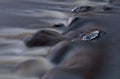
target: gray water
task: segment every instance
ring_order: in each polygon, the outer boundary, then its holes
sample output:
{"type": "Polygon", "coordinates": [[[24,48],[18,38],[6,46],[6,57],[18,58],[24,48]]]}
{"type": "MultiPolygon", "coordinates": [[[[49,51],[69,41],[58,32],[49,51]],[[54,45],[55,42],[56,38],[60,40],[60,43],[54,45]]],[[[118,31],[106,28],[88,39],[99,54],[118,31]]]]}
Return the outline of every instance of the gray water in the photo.
{"type": "Polygon", "coordinates": [[[22,76],[18,77],[18,76],[9,74],[10,70],[15,67],[15,66],[23,61],[30,59],[33,59],[40,56],[41,55],[47,55],[48,51],[49,51],[50,47],[46,47],[30,48],[26,47],[23,42],[22,39],[31,33],[36,31],[37,30],[41,27],[46,27],[52,24],[57,23],[64,23],[66,26],[67,22],[67,21],[70,16],[71,9],[78,5],[82,4],[86,4],[86,1],[84,0],[83,1],[77,0],[0,0],[0,79],[37,79],[35,78],[30,77],[32,78],[27,77],[23,78],[22,76]]]}
{"type": "Polygon", "coordinates": [[[78,5],[79,0],[0,0],[0,79],[37,79],[39,78],[29,77],[16,76],[16,75],[11,73],[10,71],[18,64],[26,60],[33,59],[42,55],[42,56],[47,54],[50,47],[49,47],[29,48],[25,46],[22,40],[25,37],[31,33],[36,31],[37,30],[41,27],[46,27],[52,24],[57,23],[62,23],[66,24],[67,22],[67,20],[70,15],[70,13],[71,9],[77,5],[78,5]]]}

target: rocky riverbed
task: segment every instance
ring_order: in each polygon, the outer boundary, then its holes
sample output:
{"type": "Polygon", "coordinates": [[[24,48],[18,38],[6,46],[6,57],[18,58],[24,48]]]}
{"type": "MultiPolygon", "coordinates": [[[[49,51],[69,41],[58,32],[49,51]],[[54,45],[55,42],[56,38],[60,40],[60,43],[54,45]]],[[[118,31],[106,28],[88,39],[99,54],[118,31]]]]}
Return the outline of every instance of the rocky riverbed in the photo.
{"type": "Polygon", "coordinates": [[[119,72],[120,74],[120,53],[119,55],[120,49],[120,41],[119,43],[120,37],[119,35],[120,31],[120,0],[1,0],[0,3],[0,79],[119,79],[120,77],[119,72]]]}

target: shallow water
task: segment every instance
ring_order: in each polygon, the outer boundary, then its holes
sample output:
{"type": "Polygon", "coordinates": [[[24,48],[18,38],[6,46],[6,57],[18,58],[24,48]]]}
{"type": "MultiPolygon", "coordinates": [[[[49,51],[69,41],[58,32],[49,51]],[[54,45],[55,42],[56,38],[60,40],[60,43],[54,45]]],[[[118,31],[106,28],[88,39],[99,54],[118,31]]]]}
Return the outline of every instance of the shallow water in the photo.
{"type": "Polygon", "coordinates": [[[35,79],[37,78],[27,77],[23,78],[22,76],[16,76],[16,75],[11,73],[10,71],[16,67],[16,65],[26,60],[33,59],[42,55],[43,56],[45,56],[48,52],[50,47],[45,47],[31,48],[27,48],[22,41],[22,39],[31,33],[34,32],[40,28],[38,27],[47,27],[52,24],[57,23],[62,23],[66,24],[67,20],[70,15],[70,13],[69,13],[73,7],[75,7],[78,3],[76,2],[80,0],[0,0],[0,79],[35,79]]]}
{"type": "MultiPolygon", "coordinates": [[[[50,48],[51,47],[46,47],[30,48],[26,47],[23,42],[22,39],[31,33],[36,31],[37,30],[41,27],[47,27],[55,23],[64,23],[66,26],[67,22],[67,21],[70,16],[71,9],[78,5],[83,4],[87,4],[89,3],[84,0],[82,1],[80,0],[0,0],[0,79],[37,79],[35,78],[27,78],[12,76],[15,74],[9,74],[10,70],[13,69],[18,64],[24,61],[29,59],[33,59],[42,55],[43,56],[45,56],[48,52],[50,48]]],[[[107,4],[105,3],[99,3],[102,4],[107,4]]],[[[95,3],[96,2],[92,3],[95,4],[95,3]]]]}

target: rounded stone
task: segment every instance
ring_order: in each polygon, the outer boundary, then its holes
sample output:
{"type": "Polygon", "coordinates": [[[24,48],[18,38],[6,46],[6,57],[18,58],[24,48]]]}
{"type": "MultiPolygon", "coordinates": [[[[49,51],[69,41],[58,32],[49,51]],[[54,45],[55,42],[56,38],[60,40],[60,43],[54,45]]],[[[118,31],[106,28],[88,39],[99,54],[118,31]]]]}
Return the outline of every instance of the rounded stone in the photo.
{"type": "Polygon", "coordinates": [[[55,45],[57,42],[67,39],[64,37],[59,33],[55,31],[51,30],[40,30],[36,32],[31,34],[32,35],[27,36],[24,40],[25,45],[29,47],[35,47],[42,46],[46,46],[55,45]]]}

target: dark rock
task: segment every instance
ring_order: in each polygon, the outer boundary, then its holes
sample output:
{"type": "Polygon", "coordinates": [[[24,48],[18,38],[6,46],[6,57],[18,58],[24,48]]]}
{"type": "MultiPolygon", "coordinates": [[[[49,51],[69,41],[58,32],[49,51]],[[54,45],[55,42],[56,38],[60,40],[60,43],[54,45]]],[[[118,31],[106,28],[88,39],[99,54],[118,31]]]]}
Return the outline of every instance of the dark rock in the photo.
{"type": "Polygon", "coordinates": [[[65,37],[61,37],[63,36],[59,33],[55,31],[49,30],[40,30],[38,31],[34,33],[33,33],[24,39],[24,43],[29,47],[34,47],[43,46],[47,46],[56,44],[57,42],[67,39],[65,37]]]}
{"type": "Polygon", "coordinates": [[[75,17],[74,16],[69,19],[69,23],[68,28],[62,33],[65,34],[66,34],[71,31],[74,31],[80,28],[85,24],[88,24],[86,23],[93,21],[85,18],[75,17]]]}
{"type": "Polygon", "coordinates": [[[68,43],[71,43],[67,41],[63,41],[59,43],[52,47],[49,52],[47,56],[47,57],[50,61],[56,65],[60,64],[60,63],[63,59],[64,58],[66,53],[69,49],[69,45],[71,45],[68,43]]]}
{"type": "Polygon", "coordinates": [[[103,10],[106,11],[112,10],[112,8],[107,6],[103,6],[103,10]]]}
{"type": "Polygon", "coordinates": [[[54,24],[50,27],[55,28],[60,28],[65,27],[65,25],[61,23],[57,23],[59,24],[54,24]]]}
{"type": "MultiPolygon", "coordinates": [[[[95,71],[93,70],[97,70],[102,62],[103,57],[101,57],[103,53],[102,51],[101,53],[101,49],[97,48],[98,46],[98,44],[95,45],[90,43],[91,42],[85,41],[76,41],[74,42],[64,41],[59,43],[48,53],[50,54],[47,54],[52,56],[52,62],[55,63],[57,62],[57,65],[59,65],[59,67],[62,67],[65,73],[66,69],[68,73],[71,72],[72,72],[72,73],[77,75],[78,74],[84,76],[82,77],[87,77],[87,79],[93,79],[89,77],[92,77],[94,74],[95,71]],[[89,75],[91,72],[93,75],[89,75]],[[84,73],[85,72],[87,73],[84,73]]],[[[53,74],[54,73],[50,74],[53,75],[53,74]]],[[[71,75],[67,76],[70,77],[70,76],[71,75]]]]}

